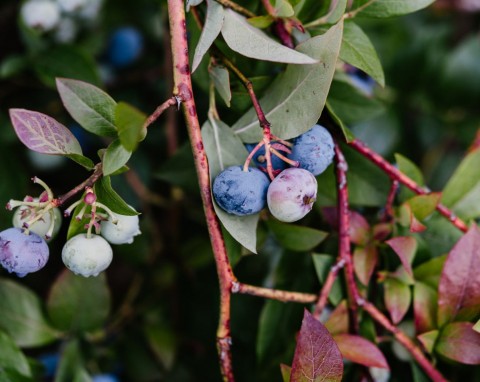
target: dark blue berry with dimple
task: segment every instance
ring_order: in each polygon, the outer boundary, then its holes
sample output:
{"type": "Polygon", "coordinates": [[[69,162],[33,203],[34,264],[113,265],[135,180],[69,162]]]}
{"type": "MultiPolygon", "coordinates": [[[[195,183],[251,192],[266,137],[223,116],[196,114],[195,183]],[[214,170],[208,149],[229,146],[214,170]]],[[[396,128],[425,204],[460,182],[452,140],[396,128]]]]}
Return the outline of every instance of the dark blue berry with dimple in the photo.
{"type": "MultiPolygon", "coordinates": [[[[257,167],[261,167],[265,169],[267,165],[265,155],[265,146],[262,146],[254,155],[252,159],[257,167]]],[[[287,167],[287,163],[280,159],[279,157],[272,153],[271,156],[272,162],[272,166],[274,170],[282,170],[287,167]]],[[[257,144],[245,144],[246,149],[249,153],[255,148],[257,144]]],[[[284,152],[280,151],[283,155],[287,156],[288,154],[284,152]]],[[[274,143],[276,142],[271,142],[274,143]]]]}
{"type": "Polygon", "coordinates": [[[254,168],[249,168],[249,172],[244,172],[242,166],[232,166],[221,172],[215,179],[213,183],[213,193],[215,200],[220,207],[227,212],[238,216],[242,216],[255,214],[261,211],[266,205],[266,194],[270,182],[267,176],[261,170],[254,168]]]}
{"type": "Polygon", "coordinates": [[[138,59],[143,49],[143,37],[137,29],[132,27],[123,27],[118,29],[111,35],[107,53],[110,64],[118,68],[122,68],[130,65],[138,59]]]}
{"type": "Polygon", "coordinates": [[[300,163],[300,167],[310,172],[316,176],[320,174],[332,163],[334,155],[334,143],[331,135],[326,128],[320,125],[314,125],[310,130],[296,138],[289,158],[300,163]]]}

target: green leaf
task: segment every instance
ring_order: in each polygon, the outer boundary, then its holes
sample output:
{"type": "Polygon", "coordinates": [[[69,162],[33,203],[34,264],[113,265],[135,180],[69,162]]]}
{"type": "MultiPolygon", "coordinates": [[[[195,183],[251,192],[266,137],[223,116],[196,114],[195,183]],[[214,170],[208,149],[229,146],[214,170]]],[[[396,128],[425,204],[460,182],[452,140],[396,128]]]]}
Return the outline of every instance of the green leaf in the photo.
{"type": "Polygon", "coordinates": [[[421,281],[437,291],[440,276],[446,260],[446,255],[436,257],[428,261],[423,263],[414,269],[414,279],[421,281]]]}
{"type": "MultiPolygon", "coordinates": [[[[220,120],[213,120],[205,122],[202,128],[202,136],[209,163],[210,176],[211,182],[224,169],[230,166],[237,165],[242,166],[248,154],[246,149],[240,140],[227,125],[220,120]]],[[[241,244],[252,252],[256,253],[256,231],[259,215],[239,216],[229,214],[224,211],[214,202],[214,207],[217,215],[228,232],[241,244]]]]}
{"type": "Polygon", "coordinates": [[[275,0],[274,6],[275,8],[275,13],[277,17],[292,17],[294,14],[294,10],[291,4],[290,4],[288,0],[275,0]]]}
{"type": "Polygon", "coordinates": [[[121,215],[132,216],[139,215],[137,212],[127,205],[127,204],[113,189],[111,185],[111,181],[109,176],[105,176],[95,183],[95,191],[98,201],[104,204],[108,207],[114,212],[121,215]]]}
{"type": "Polygon", "coordinates": [[[227,106],[230,107],[230,103],[232,95],[231,93],[230,84],[229,73],[227,69],[223,67],[219,66],[209,66],[209,73],[212,80],[216,89],[227,106]]]}
{"type": "Polygon", "coordinates": [[[355,138],[354,134],[352,132],[347,126],[335,112],[327,100],[326,105],[329,114],[334,121],[340,128],[344,138],[347,143],[348,143],[354,140],[355,138]]]}
{"type": "Polygon", "coordinates": [[[115,111],[115,121],[118,131],[120,141],[127,151],[134,151],[140,141],[141,141],[145,138],[147,131],[144,127],[144,124],[146,120],[146,115],[132,106],[123,102],[117,104],[115,111]]]}
{"type": "Polygon", "coordinates": [[[308,227],[284,223],[271,219],[267,221],[268,226],[273,232],[276,238],[284,248],[294,251],[310,251],[326,238],[329,233],[308,227]]]}
{"type": "MultiPolygon", "coordinates": [[[[417,165],[407,158],[401,155],[402,154],[394,153],[395,161],[397,165],[399,170],[417,183],[418,185],[423,186],[425,184],[423,175],[421,171],[417,166],[417,165]]],[[[402,185],[400,191],[399,200],[404,201],[412,197],[416,194],[405,186],[402,185]]]]}
{"type": "Polygon", "coordinates": [[[22,375],[27,377],[31,376],[31,371],[30,366],[26,357],[19,348],[7,334],[1,331],[0,332],[0,369],[9,368],[17,372],[22,375]]]}
{"type": "Polygon", "coordinates": [[[383,18],[403,15],[415,12],[424,8],[431,4],[436,0],[400,0],[402,1],[394,0],[362,0],[358,2],[360,6],[360,8],[364,6],[366,7],[358,14],[362,16],[376,18],[383,18]]]}
{"type": "Polygon", "coordinates": [[[283,382],[290,382],[291,367],[287,365],[283,364],[280,365],[280,366],[282,378],[283,382]]]}
{"type": "Polygon", "coordinates": [[[313,58],[306,54],[289,48],[279,43],[272,39],[265,33],[249,24],[245,17],[242,16],[230,9],[224,9],[224,21],[221,32],[227,44],[232,50],[245,56],[256,59],[276,62],[296,64],[314,64],[318,63],[318,59],[313,58]]]}
{"type": "Polygon", "coordinates": [[[220,33],[223,25],[224,17],[224,7],[214,0],[207,0],[207,12],[203,29],[198,43],[196,47],[192,65],[192,73],[196,70],[204,56],[220,33]]]}
{"type": "Polygon", "coordinates": [[[117,135],[114,118],[115,114],[116,102],[107,93],[95,86],[85,82],[81,81],[63,78],[56,78],[56,86],[62,100],[63,104],[75,121],[79,123],[84,129],[94,134],[101,136],[109,136],[113,137],[117,135]]]}
{"type": "Polygon", "coordinates": [[[436,341],[438,337],[439,331],[437,330],[430,330],[432,331],[425,332],[420,335],[417,336],[418,339],[427,351],[428,353],[432,354],[434,350],[434,346],[436,341]]]}
{"type": "Polygon", "coordinates": [[[344,31],[342,45],[340,51],[340,59],[362,70],[370,76],[382,86],[385,86],[385,80],[382,66],[375,49],[368,37],[360,27],[352,21],[347,21],[344,26],[344,31]]]}
{"type": "Polygon", "coordinates": [[[0,368],[0,382],[13,382],[11,381],[20,382],[37,382],[32,379],[33,378],[23,376],[23,375],[19,373],[14,369],[10,367],[4,367],[0,368]]]}
{"type": "Polygon", "coordinates": [[[416,333],[423,333],[437,328],[436,322],[437,312],[437,300],[438,296],[437,291],[430,286],[417,280],[414,285],[414,312],[416,333]]]}
{"type": "Polygon", "coordinates": [[[0,279],[0,310],[2,313],[2,317],[0,321],[0,329],[6,332],[14,341],[19,347],[32,347],[41,346],[50,343],[58,338],[58,333],[49,325],[44,316],[40,299],[30,290],[12,281],[4,279],[0,279]]]}
{"type": "Polygon", "coordinates": [[[0,78],[4,79],[12,77],[18,74],[29,66],[29,61],[26,56],[19,55],[15,55],[11,55],[5,58],[0,64],[0,78]]]}
{"type": "Polygon", "coordinates": [[[47,304],[48,313],[53,324],[60,330],[75,332],[86,332],[101,328],[104,324],[109,314],[111,302],[110,294],[104,272],[97,277],[87,278],[75,275],[70,270],[64,270],[53,284],[48,297],[47,304]]]}
{"type": "Polygon", "coordinates": [[[86,373],[84,366],[84,361],[81,352],[78,340],[72,340],[66,344],[63,349],[60,363],[57,368],[55,376],[54,382],[90,382],[91,380],[86,373]]]}
{"type": "MultiPolygon", "coordinates": [[[[67,233],[67,240],[68,240],[80,233],[86,232],[85,226],[90,220],[86,217],[91,211],[91,206],[86,206],[84,202],[82,202],[78,205],[77,205],[71,214],[70,222],[67,233]],[[84,217],[80,220],[75,217],[81,212],[81,210],[85,207],[84,213],[84,217]]],[[[82,196],[82,200],[85,196],[85,192],[82,196]]]]}
{"type": "Polygon", "coordinates": [[[247,20],[251,25],[257,28],[264,29],[268,28],[275,20],[271,15],[261,15],[263,16],[259,16],[248,18],[247,20]]]}
{"type": "Polygon", "coordinates": [[[442,199],[442,203],[453,210],[458,216],[464,219],[472,219],[480,216],[480,203],[478,203],[480,196],[480,179],[478,176],[478,170],[480,167],[480,149],[468,154],[459,165],[443,190],[442,199]]]}
{"type": "Polygon", "coordinates": [[[473,324],[469,322],[456,322],[447,325],[441,332],[435,347],[435,351],[446,358],[468,365],[480,365],[480,334],[472,329],[473,324]]]}
{"type": "MultiPolygon", "coordinates": [[[[329,272],[331,268],[335,263],[335,259],[333,256],[326,254],[313,254],[313,260],[315,268],[316,273],[319,281],[322,285],[326,280],[329,272]]],[[[339,304],[343,297],[342,286],[339,278],[337,278],[334,283],[330,293],[328,297],[330,302],[335,306],[339,304]]]]}
{"type": "Polygon", "coordinates": [[[378,101],[373,98],[368,97],[355,87],[348,82],[348,77],[343,80],[336,79],[332,82],[330,91],[328,95],[328,103],[330,108],[342,121],[348,125],[359,123],[368,120],[370,120],[384,112],[384,106],[378,101]]]}
{"type": "Polygon", "coordinates": [[[77,154],[67,154],[69,155],[64,155],[68,158],[79,164],[88,170],[93,170],[95,166],[95,165],[91,159],[83,155],[77,154]]]}
{"type": "Polygon", "coordinates": [[[386,307],[390,314],[393,323],[398,324],[403,318],[407,312],[411,302],[411,293],[409,285],[408,285],[396,278],[392,277],[388,277],[385,281],[384,285],[385,293],[384,299],[386,307]]]}
{"type": "Polygon", "coordinates": [[[103,173],[105,177],[112,174],[121,168],[127,163],[131,156],[132,152],[125,149],[125,148],[120,141],[120,139],[117,139],[111,143],[106,150],[102,159],[103,167],[103,173]]]}
{"type": "Polygon", "coordinates": [[[99,84],[99,76],[97,70],[97,65],[93,57],[88,53],[75,46],[69,45],[60,45],[53,48],[46,50],[38,57],[33,60],[34,68],[42,82],[46,85],[53,88],[55,87],[55,81],[57,77],[75,79],[80,80],[97,85],[99,84]]]}
{"type": "MultiPolygon", "coordinates": [[[[289,65],[284,73],[278,76],[271,86],[269,87],[260,101],[267,119],[272,125],[272,132],[283,139],[289,139],[297,136],[309,130],[318,120],[323,109],[333,76],[340,48],[343,28],[343,22],[331,27],[324,35],[317,36],[308,40],[297,47],[298,51],[303,52],[317,59],[319,63],[312,65],[289,65]]],[[[257,142],[263,138],[255,110],[252,108],[234,124],[233,128],[244,142],[257,142]]]]}
{"type": "Polygon", "coordinates": [[[478,320],[475,324],[472,329],[475,330],[475,331],[480,333],[480,320],[478,320]]]}

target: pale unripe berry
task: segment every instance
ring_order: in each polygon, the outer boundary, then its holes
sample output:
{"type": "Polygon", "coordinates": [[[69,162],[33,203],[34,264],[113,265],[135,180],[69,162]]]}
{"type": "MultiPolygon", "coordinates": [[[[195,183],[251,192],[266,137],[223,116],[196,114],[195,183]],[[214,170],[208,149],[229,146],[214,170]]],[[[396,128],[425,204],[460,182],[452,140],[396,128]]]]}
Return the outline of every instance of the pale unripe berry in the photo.
{"type": "Polygon", "coordinates": [[[62,250],[62,259],[66,267],[76,274],[86,277],[92,276],[96,276],[110,265],[113,257],[113,252],[111,247],[105,239],[98,235],[93,234],[88,238],[86,234],[78,234],[66,242],[62,250]]]}
{"type": "Polygon", "coordinates": [[[283,222],[294,222],[304,217],[313,208],[313,203],[316,199],[317,189],[317,182],[315,178],[309,171],[298,168],[290,168],[281,172],[271,183],[268,189],[267,196],[267,201],[269,209],[274,217],[283,222]]]}
{"type": "MultiPolygon", "coordinates": [[[[27,228],[31,231],[35,233],[43,238],[47,239],[47,243],[53,238],[54,238],[59,231],[60,230],[62,218],[60,210],[57,208],[53,208],[54,228],[52,234],[50,238],[45,237],[50,227],[52,220],[52,214],[48,212],[44,214],[42,218],[27,228]]],[[[27,206],[19,206],[16,210],[13,216],[13,226],[17,228],[23,228],[23,224],[27,222],[32,218],[31,209],[27,206]]],[[[38,201],[37,197],[33,201],[38,201]]]]}
{"type": "Polygon", "coordinates": [[[107,241],[113,244],[131,244],[136,236],[142,233],[139,228],[139,217],[135,215],[136,216],[129,216],[114,214],[117,219],[117,223],[115,225],[110,219],[106,221],[101,221],[101,229],[100,233],[107,241]]]}
{"type": "Polygon", "coordinates": [[[34,233],[25,234],[20,228],[10,228],[0,232],[0,263],[8,272],[17,274],[17,276],[22,277],[31,272],[35,272],[44,267],[49,257],[49,248],[45,241],[41,237],[34,233]]]}
{"type": "Polygon", "coordinates": [[[66,13],[74,12],[83,8],[89,1],[87,0],[57,0],[58,3],[63,12],[68,12],[66,13]]]}
{"type": "Polygon", "coordinates": [[[49,31],[56,27],[60,19],[60,11],[57,4],[48,0],[32,0],[23,4],[21,11],[21,16],[24,22],[28,27],[40,30],[41,31],[49,31]]]}

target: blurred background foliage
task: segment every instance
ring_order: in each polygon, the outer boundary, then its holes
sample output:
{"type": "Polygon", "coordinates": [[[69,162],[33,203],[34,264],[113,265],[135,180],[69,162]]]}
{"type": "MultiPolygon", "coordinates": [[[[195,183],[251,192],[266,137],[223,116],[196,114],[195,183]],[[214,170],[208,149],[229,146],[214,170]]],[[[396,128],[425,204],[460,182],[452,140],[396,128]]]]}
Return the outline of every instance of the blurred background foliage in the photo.
{"type": "MultiPolygon", "coordinates": [[[[64,224],[58,238],[50,244],[50,261],[43,270],[20,280],[2,270],[0,294],[16,293],[16,299],[0,298],[1,312],[14,311],[21,300],[27,315],[40,314],[54,333],[49,340],[34,339],[19,343],[17,328],[0,327],[10,335],[25,353],[33,381],[88,381],[91,375],[107,374],[119,381],[220,381],[214,338],[218,316],[218,292],[217,279],[191,157],[180,116],[173,111],[150,128],[148,137],[128,163],[134,175],[114,177],[115,190],[141,212],[142,233],[132,245],[115,247],[114,263],[100,280],[68,281],[60,257],[68,224],[64,224]],[[51,296],[64,284],[68,298],[55,305],[51,296]],[[34,291],[36,298],[17,291],[11,282],[34,291]],[[174,142],[166,136],[167,125],[174,126],[174,142]],[[139,189],[139,181],[152,192],[149,198],[139,189]],[[67,310],[84,314],[62,315],[67,310]]],[[[21,1],[3,0],[0,5],[0,100],[0,204],[40,192],[29,180],[35,174],[47,182],[58,195],[82,181],[89,174],[74,163],[33,155],[17,140],[8,118],[8,109],[14,107],[41,111],[59,120],[72,130],[91,159],[106,143],[78,127],[64,110],[52,82],[56,76],[85,80],[103,87],[115,99],[129,102],[148,114],[170,95],[171,75],[166,2],[147,0],[106,0],[91,18],[72,17],[78,31],[71,37],[60,36],[58,31],[39,33],[25,27],[19,17],[21,1]],[[139,52],[128,64],[112,62],[113,35],[126,26],[138,33],[139,52]]],[[[355,135],[393,162],[396,151],[418,164],[432,190],[441,190],[475,138],[480,122],[480,8],[453,1],[439,1],[428,9],[406,17],[385,20],[357,19],[375,45],[385,70],[386,86],[361,89],[354,117],[349,113],[355,105],[346,103],[344,112],[355,135]]],[[[290,363],[304,307],[237,295],[233,299],[232,327],[234,365],[238,381],[280,381],[279,362],[290,363]]],[[[273,226],[262,221],[259,227],[259,255],[251,256],[226,234],[228,250],[238,278],[244,282],[299,291],[317,292],[320,286],[310,252],[335,254],[335,237],[295,252],[276,238],[273,226]]],[[[459,236],[443,222],[433,219],[424,235],[426,258],[445,253],[459,236]]],[[[254,82],[259,95],[283,66],[240,58],[225,49],[254,82]]],[[[416,366],[394,353],[389,342],[381,345],[392,368],[403,372],[391,376],[391,381],[426,380],[416,366]]],[[[233,97],[230,110],[218,99],[219,112],[224,122],[233,123],[251,104],[239,82],[231,77],[233,97]]],[[[207,59],[193,76],[200,121],[205,121],[208,102],[207,59]]],[[[446,368],[450,380],[480,378],[478,368],[465,366],[446,368]]],[[[364,202],[365,191],[359,181],[358,206],[363,215],[376,217],[378,203],[364,202]]],[[[305,219],[304,225],[330,231],[319,210],[305,219]]],[[[189,17],[189,38],[193,49],[200,31],[189,17]]],[[[0,212],[0,231],[11,226],[11,213],[0,212]]],[[[248,1],[245,5],[261,14],[258,2],[248,1]]],[[[373,323],[366,319],[363,324],[365,333],[371,332],[373,323]]],[[[320,205],[332,204],[327,192],[320,205]]],[[[357,380],[348,367],[345,379],[357,380]]],[[[330,2],[321,0],[320,11],[330,2]]]]}

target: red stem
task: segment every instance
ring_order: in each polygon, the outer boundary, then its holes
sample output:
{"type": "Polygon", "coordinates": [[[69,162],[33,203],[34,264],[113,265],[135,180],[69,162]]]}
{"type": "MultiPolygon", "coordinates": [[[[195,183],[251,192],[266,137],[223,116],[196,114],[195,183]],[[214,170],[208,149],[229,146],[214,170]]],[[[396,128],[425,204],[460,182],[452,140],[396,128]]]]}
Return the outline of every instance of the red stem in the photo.
{"type": "Polygon", "coordinates": [[[326,280],[322,287],[319,297],[314,310],[313,316],[318,319],[320,318],[322,312],[325,307],[332,288],[340,270],[344,267],[345,263],[344,260],[339,258],[334,266],[332,266],[330,270],[326,280]]]}
{"type": "Polygon", "coordinates": [[[173,94],[179,97],[182,101],[182,108],[184,115],[193,152],[195,165],[199,183],[201,196],[206,216],[206,220],[218,273],[220,292],[220,317],[217,332],[217,344],[220,361],[220,367],[224,381],[233,382],[234,379],[231,354],[230,317],[231,284],[235,279],[228,258],[218,219],[215,214],[212,201],[207,157],[204,148],[195,103],[193,96],[189,64],[187,35],[185,13],[185,5],[183,0],[168,0],[168,6],[174,74],[174,85],[173,94]]]}
{"type": "Polygon", "coordinates": [[[385,222],[391,221],[391,220],[394,216],[394,211],[393,207],[396,195],[399,188],[399,182],[396,180],[392,180],[391,187],[388,195],[384,213],[382,220],[385,222]]]}
{"type": "Polygon", "coordinates": [[[366,312],[378,323],[393,334],[398,342],[402,344],[410,353],[433,382],[448,382],[443,376],[426,357],[419,347],[404,333],[394,325],[390,321],[384,314],[382,314],[372,303],[364,301],[361,305],[366,312]]]}
{"type": "MultiPolygon", "coordinates": [[[[391,179],[396,180],[403,184],[414,192],[420,195],[425,195],[430,193],[430,191],[420,186],[410,178],[404,174],[378,154],[369,148],[361,141],[357,139],[347,143],[365,157],[371,161],[387,174],[391,179]]],[[[438,204],[436,208],[438,212],[448,219],[454,226],[463,232],[467,232],[469,227],[450,210],[442,204],[438,204]]]]}
{"type": "Polygon", "coordinates": [[[339,232],[339,252],[338,257],[345,263],[344,272],[346,280],[349,305],[349,311],[350,327],[354,333],[358,333],[359,329],[358,312],[357,299],[359,298],[359,294],[355,279],[352,259],[350,237],[349,233],[350,227],[350,219],[348,195],[348,187],[346,174],[348,169],[348,166],[339,146],[336,142],[335,147],[335,158],[337,185],[338,230],[339,232]]]}

